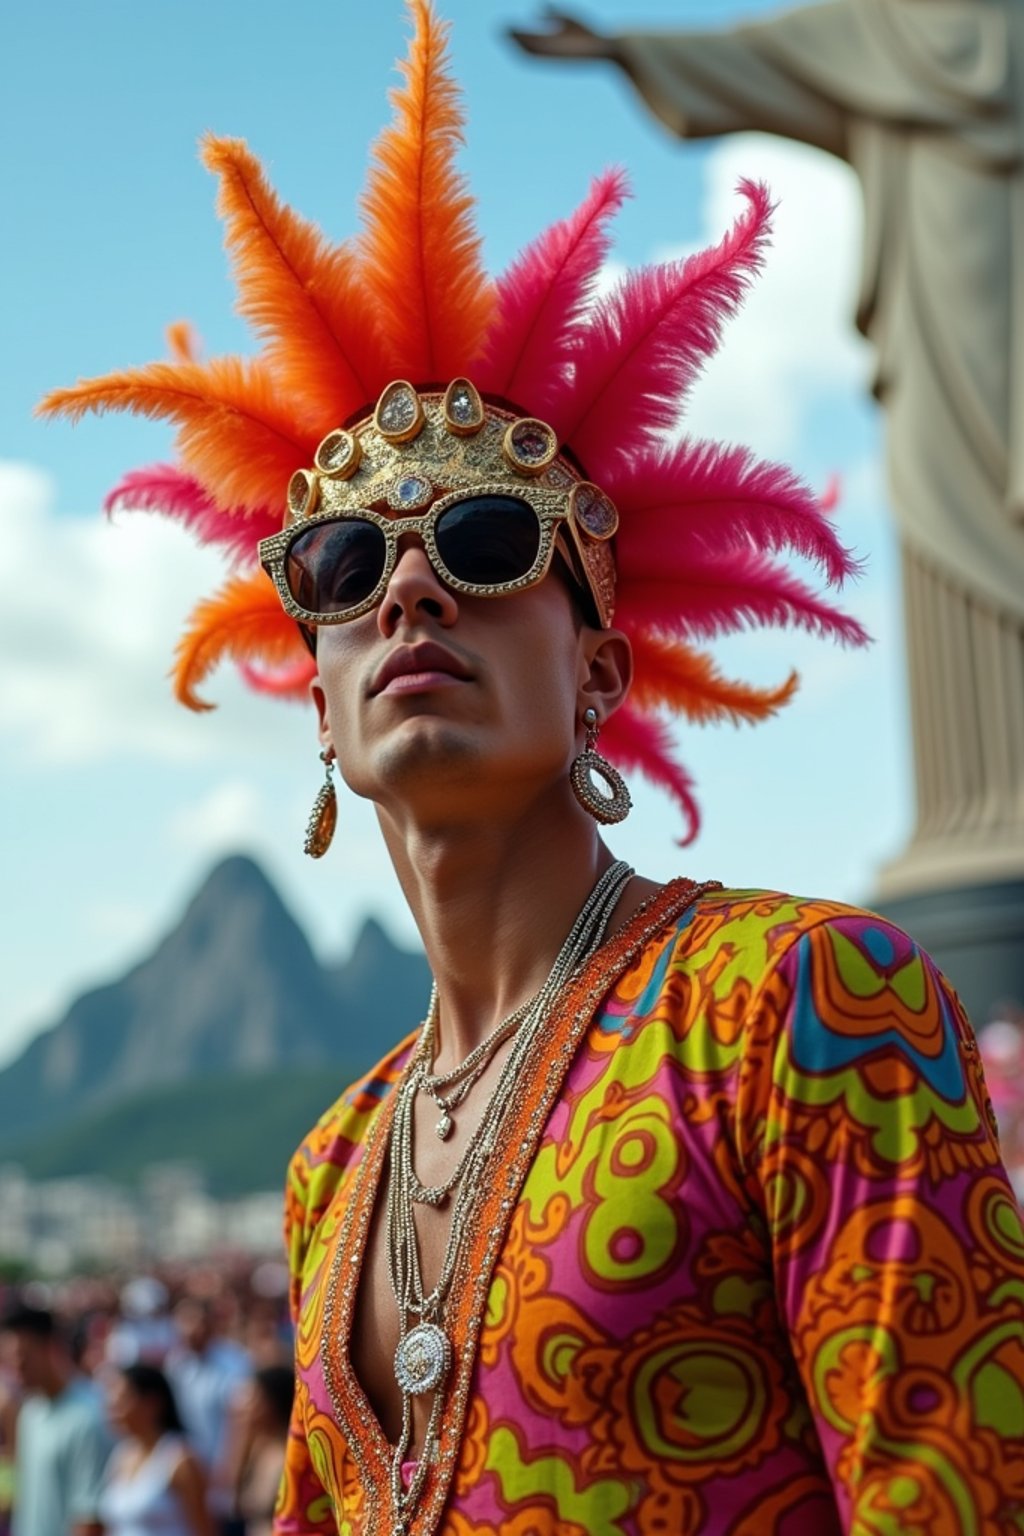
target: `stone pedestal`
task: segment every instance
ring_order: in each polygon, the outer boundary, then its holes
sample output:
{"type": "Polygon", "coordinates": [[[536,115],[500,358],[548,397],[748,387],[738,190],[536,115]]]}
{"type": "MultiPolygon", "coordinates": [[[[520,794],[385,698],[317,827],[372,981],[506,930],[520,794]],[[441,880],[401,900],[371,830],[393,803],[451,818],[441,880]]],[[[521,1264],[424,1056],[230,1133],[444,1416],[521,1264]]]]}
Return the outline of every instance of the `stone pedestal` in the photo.
{"type": "Polygon", "coordinates": [[[931,565],[924,555],[903,544],[903,564],[906,638],[915,768],[916,825],[907,850],[882,870],[872,905],[899,924],[929,951],[958,989],[977,1027],[985,1023],[1008,1001],[1024,1010],[1024,625],[994,600],[983,601],[963,582],[931,565]]]}

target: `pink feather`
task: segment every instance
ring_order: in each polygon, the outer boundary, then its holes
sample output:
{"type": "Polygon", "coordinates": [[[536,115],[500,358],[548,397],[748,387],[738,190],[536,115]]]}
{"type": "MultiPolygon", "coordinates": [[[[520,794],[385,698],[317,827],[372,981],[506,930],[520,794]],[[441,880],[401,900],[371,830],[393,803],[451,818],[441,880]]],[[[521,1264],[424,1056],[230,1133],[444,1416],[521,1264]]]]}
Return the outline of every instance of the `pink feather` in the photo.
{"type": "Polygon", "coordinates": [[[240,663],[238,669],[245,682],[257,692],[300,701],[308,701],[310,682],[316,674],[316,664],[313,656],[307,655],[292,666],[271,672],[247,662],[240,663]]]}
{"type": "Polygon", "coordinates": [[[724,321],[736,311],[749,283],[761,265],[772,208],[767,188],[745,180],[738,186],[749,207],[719,246],[681,261],[641,269],[626,276],[611,296],[601,301],[579,329],[571,381],[547,412],[550,424],[581,458],[592,478],[603,484],[617,456],[636,451],[637,443],[674,425],[688,390],[703,363],[716,351],[724,321]]]}
{"type": "Polygon", "coordinates": [[[675,797],[685,814],[687,831],[679,843],[686,847],[696,838],[700,823],[700,816],[690,777],[673,759],[674,746],[669,731],[661,721],[641,713],[626,703],[602,725],[599,748],[608,758],[628,773],[632,769],[642,772],[649,780],[675,797]]]}
{"type": "Polygon", "coordinates": [[[497,284],[497,313],[489,332],[486,353],[474,371],[479,387],[523,406],[530,412],[543,418],[552,393],[564,384],[570,344],[608,248],[605,224],[629,193],[626,172],[613,168],[594,180],[588,197],[570,217],[552,225],[520,254],[497,284]]]}
{"type": "Polygon", "coordinates": [[[693,551],[666,538],[657,546],[630,552],[620,547],[616,617],[619,621],[672,634],[704,638],[735,629],[760,625],[794,626],[850,644],[864,644],[869,637],[861,624],[812,592],[802,581],[754,550],[740,550],[722,556],[694,555],[693,551]]]}
{"type": "Polygon", "coordinates": [[[790,468],[757,460],[746,448],[690,440],[644,448],[628,465],[621,459],[603,484],[623,514],[616,546],[620,560],[642,560],[644,550],[657,551],[667,544],[681,556],[688,551],[697,559],[744,549],[775,553],[788,549],[817,564],[830,584],[841,585],[846,578],[859,574],[860,564],[839,541],[817,498],[790,468]]]}
{"type": "Polygon", "coordinates": [[[826,514],[830,514],[837,510],[841,499],[842,491],[842,481],[840,476],[833,472],[830,476],[819,501],[820,510],[826,514]]]}
{"type": "Polygon", "coordinates": [[[176,466],[158,464],[128,472],[104,499],[103,508],[108,516],[119,510],[155,512],[176,519],[192,532],[200,542],[220,545],[235,559],[255,560],[257,541],[280,530],[281,517],[266,508],[240,508],[227,512],[216,503],[199,481],[176,466]]]}

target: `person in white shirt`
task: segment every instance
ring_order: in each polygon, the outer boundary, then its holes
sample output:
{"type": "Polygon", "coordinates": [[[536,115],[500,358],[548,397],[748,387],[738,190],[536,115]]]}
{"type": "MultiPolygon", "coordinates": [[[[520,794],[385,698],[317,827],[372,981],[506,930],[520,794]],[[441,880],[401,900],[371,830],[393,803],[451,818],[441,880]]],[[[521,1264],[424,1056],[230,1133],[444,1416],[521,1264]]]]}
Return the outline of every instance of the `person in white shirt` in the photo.
{"type": "Polygon", "coordinates": [[[140,1362],[117,1371],[109,1384],[108,1411],[112,1425],[123,1437],[111,1457],[99,1506],[106,1536],[214,1536],[214,1526],[207,1509],[205,1479],[197,1459],[188,1446],[170,1385],[160,1368],[140,1362]]]}
{"type": "Polygon", "coordinates": [[[13,1372],[25,1395],[18,1413],[16,1435],[16,1486],[12,1525],[13,1536],[99,1536],[102,1530],[98,1509],[104,1468],[111,1445],[94,1385],[76,1373],[65,1341],[51,1312],[18,1302],[0,1320],[13,1372]]]}
{"type": "Polygon", "coordinates": [[[217,1335],[212,1307],[206,1299],[186,1296],[174,1307],[173,1318],[180,1342],[167,1356],[164,1367],[180,1411],[188,1441],[208,1476],[210,1507],[221,1517],[229,1512],[232,1496],[232,1468],[237,1459],[235,1440],[238,1433],[244,1390],[253,1372],[250,1357],[238,1343],[217,1335]]]}

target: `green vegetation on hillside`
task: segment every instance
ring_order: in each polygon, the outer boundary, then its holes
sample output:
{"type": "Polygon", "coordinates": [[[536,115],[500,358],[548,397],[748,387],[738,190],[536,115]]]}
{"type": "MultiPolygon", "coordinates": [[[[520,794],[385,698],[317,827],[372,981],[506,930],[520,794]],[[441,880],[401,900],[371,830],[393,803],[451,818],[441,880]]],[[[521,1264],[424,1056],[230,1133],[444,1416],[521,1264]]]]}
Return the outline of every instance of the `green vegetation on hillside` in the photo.
{"type": "Polygon", "coordinates": [[[307,1131],[351,1081],[359,1075],[358,1070],[323,1066],[242,1076],[209,1077],[141,1093],[100,1112],[93,1112],[56,1133],[4,1149],[4,1160],[20,1164],[33,1179],[99,1175],[133,1186],[148,1165],[187,1160],[204,1170],[211,1193],[223,1197],[281,1188],[289,1157],[307,1131]]]}

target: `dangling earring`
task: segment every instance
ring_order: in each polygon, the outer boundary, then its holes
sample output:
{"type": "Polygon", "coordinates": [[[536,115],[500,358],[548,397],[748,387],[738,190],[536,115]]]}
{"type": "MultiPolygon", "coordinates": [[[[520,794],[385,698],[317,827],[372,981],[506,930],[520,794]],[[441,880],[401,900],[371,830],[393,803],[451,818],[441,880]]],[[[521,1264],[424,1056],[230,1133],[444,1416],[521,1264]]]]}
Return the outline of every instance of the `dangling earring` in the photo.
{"type": "Polygon", "coordinates": [[[597,712],[591,707],[584,712],[583,721],[586,731],[585,749],[574,760],[570,769],[570,783],[576,797],[585,810],[599,823],[610,824],[624,820],[632,807],[630,794],[622,777],[614,767],[595,750],[599,729],[597,712]],[[594,781],[595,774],[607,787],[607,791],[600,788],[594,781]]]}
{"type": "Polygon", "coordinates": [[[331,843],[337,825],[337,799],[332,777],[334,762],[334,748],[321,750],[320,757],[325,766],[326,778],[315,799],[307,826],[303,852],[314,858],[320,858],[326,853],[331,843]]]}

